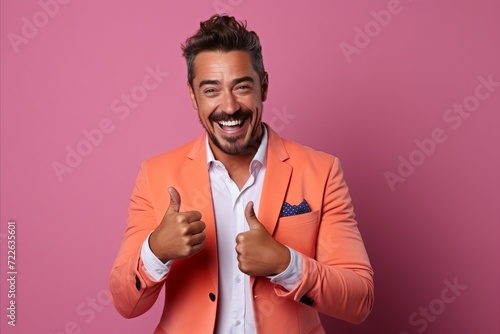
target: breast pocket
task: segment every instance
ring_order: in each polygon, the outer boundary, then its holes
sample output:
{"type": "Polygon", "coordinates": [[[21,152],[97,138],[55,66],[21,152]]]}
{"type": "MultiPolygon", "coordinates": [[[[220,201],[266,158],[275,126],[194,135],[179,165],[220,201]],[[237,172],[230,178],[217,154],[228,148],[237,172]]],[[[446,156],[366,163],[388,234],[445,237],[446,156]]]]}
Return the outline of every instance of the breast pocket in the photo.
{"type": "Polygon", "coordinates": [[[316,240],[319,227],[319,210],[297,215],[279,218],[276,229],[275,228],[274,238],[278,241],[310,257],[314,257],[316,245],[316,240]]]}

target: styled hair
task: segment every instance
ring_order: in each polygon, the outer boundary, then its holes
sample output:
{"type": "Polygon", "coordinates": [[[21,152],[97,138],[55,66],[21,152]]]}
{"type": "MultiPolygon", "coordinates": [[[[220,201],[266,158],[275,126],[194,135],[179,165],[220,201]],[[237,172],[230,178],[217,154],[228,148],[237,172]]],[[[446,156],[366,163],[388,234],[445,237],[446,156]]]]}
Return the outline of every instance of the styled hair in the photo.
{"type": "Polygon", "coordinates": [[[246,22],[238,21],[233,16],[221,15],[216,14],[205,21],[200,23],[200,28],[195,34],[188,38],[181,48],[183,52],[183,56],[186,60],[188,73],[188,82],[192,87],[194,76],[194,64],[195,58],[200,52],[207,51],[219,51],[226,52],[238,50],[248,52],[251,58],[254,69],[258,74],[261,81],[264,77],[265,73],[262,55],[262,49],[259,38],[255,32],[246,30],[246,22]]]}

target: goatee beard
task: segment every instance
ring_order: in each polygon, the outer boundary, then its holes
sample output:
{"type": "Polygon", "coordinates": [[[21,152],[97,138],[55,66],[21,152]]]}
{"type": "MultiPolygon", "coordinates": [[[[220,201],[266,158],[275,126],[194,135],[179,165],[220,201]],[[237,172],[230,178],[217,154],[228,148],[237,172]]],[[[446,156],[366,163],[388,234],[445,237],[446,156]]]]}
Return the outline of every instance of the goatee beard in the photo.
{"type": "MultiPolygon", "coordinates": [[[[263,135],[263,129],[264,125],[261,123],[257,128],[253,129],[248,142],[244,143],[238,144],[238,141],[244,139],[240,136],[226,137],[222,139],[225,142],[223,143],[216,137],[214,133],[209,130],[203,123],[200,118],[200,123],[201,123],[210,139],[214,145],[224,153],[232,156],[243,155],[257,151],[262,139],[263,135]]],[[[246,122],[251,120],[245,120],[246,122]]]]}

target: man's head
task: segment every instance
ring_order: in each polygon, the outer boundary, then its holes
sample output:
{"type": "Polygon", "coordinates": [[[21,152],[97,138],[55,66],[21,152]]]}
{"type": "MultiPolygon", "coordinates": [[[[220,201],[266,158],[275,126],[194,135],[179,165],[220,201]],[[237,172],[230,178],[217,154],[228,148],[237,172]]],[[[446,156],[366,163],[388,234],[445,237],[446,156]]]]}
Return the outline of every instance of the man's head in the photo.
{"type": "Polygon", "coordinates": [[[247,51],[251,57],[252,65],[262,81],[265,74],[262,55],[262,49],[259,38],[255,32],[246,30],[246,23],[239,22],[233,17],[222,15],[213,15],[209,20],[200,23],[200,28],[195,34],[188,38],[182,47],[183,55],[186,60],[188,71],[188,82],[192,86],[194,75],[194,64],[196,56],[201,52],[206,51],[218,51],[227,52],[236,50],[247,51]]]}
{"type": "Polygon", "coordinates": [[[254,153],[262,136],[262,127],[261,122],[263,102],[267,95],[268,78],[263,66],[260,42],[257,35],[253,32],[246,30],[245,24],[237,21],[232,17],[215,15],[208,20],[200,24],[200,28],[195,35],[191,36],[182,47],[188,68],[188,80],[191,99],[194,107],[198,112],[200,120],[206,130],[215,154],[219,152],[232,155],[244,155],[254,153]]]}

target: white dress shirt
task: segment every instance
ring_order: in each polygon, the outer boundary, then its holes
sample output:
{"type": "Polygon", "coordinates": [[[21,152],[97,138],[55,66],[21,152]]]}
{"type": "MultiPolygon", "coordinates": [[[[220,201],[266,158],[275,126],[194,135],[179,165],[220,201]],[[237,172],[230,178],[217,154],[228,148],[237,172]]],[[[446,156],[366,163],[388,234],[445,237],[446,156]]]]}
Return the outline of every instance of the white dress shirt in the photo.
{"type": "MultiPolygon", "coordinates": [[[[236,235],[249,229],[244,213],[244,208],[249,201],[254,201],[254,209],[257,214],[258,212],[266,167],[267,143],[268,139],[267,131],[263,125],[264,132],[262,141],[254,157],[249,166],[250,176],[241,191],[230,177],[224,165],[215,159],[207,140],[206,144],[207,152],[207,166],[209,173],[216,225],[219,266],[219,290],[217,316],[215,333],[256,333],[250,286],[250,277],[239,270],[236,250],[236,235]]],[[[287,270],[269,279],[274,283],[280,285],[290,291],[297,286],[300,280],[302,268],[302,262],[300,256],[290,247],[291,260],[287,270]]],[[[160,281],[168,272],[172,262],[162,263],[152,252],[149,246],[148,237],[142,245],[141,254],[145,270],[153,280],[160,281]]]]}

